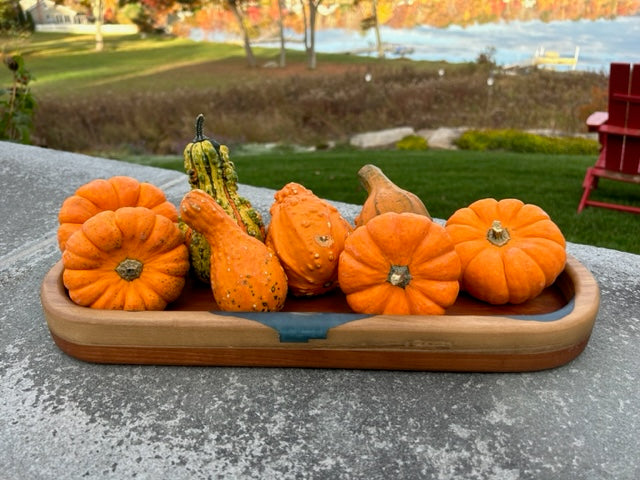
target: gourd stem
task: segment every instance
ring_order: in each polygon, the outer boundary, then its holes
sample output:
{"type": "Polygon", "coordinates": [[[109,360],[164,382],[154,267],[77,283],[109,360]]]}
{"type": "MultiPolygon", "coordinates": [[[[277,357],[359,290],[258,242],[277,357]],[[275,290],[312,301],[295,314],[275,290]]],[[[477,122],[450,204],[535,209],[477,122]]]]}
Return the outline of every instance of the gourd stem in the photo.
{"type": "Polygon", "coordinates": [[[196,119],[195,130],[196,130],[196,134],[193,140],[193,143],[201,142],[207,140],[209,140],[213,146],[219,158],[221,158],[220,145],[217,141],[210,139],[204,135],[203,131],[204,121],[204,114],[199,114],[196,119]]]}
{"type": "Polygon", "coordinates": [[[387,280],[390,284],[398,287],[405,288],[410,282],[412,278],[407,265],[391,265],[388,275],[387,280]]]}
{"type": "Polygon", "coordinates": [[[494,220],[491,226],[487,232],[486,237],[489,242],[496,246],[502,246],[509,242],[510,236],[508,230],[504,228],[499,220],[494,220]]]}
{"type": "Polygon", "coordinates": [[[139,260],[127,258],[119,263],[115,270],[121,278],[127,281],[132,281],[140,277],[142,273],[143,268],[143,264],[139,260]]]}
{"type": "Polygon", "coordinates": [[[204,114],[199,114],[196,119],[195,127],[196,133],[195,137],[193,141],[194,142],[200,142],[206,139],[206,138],[203,133],[204,118],[204,114]]]}

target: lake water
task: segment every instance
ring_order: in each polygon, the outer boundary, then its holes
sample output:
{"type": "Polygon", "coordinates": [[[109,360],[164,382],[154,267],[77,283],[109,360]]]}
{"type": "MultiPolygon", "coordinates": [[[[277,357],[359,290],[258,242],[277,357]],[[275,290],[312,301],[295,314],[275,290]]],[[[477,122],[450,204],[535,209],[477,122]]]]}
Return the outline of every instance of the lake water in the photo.
{"type": "MultiPolygon", "coordinates": [[[[577,69],[608,72],[610,62],[640,63],[640,15],[606,20],[588,20],[544,22],[539,21],[481,24],[465,27],[453,26],[443,29],[425,26],[408,29],[381,28],[381,36],[384,43],[414,50],[405,57],[417,60],[445,60],[451,62],[474,61],[482,53],[495,47],[494,58],[497,64],[504,66],[529,62],[538,48],[555,51],[564,56],[573,56],[577,46],[579,50],[577,69]]],[[[334,53],[371,49],[376,45],[373,29],[365,33],[341,30],[321,30],[316,33],[317,52],[334,53]]],[[[304,49],[300,41],[288,41],[287,49],[304,49]]],[[[207,38],[214,41],[225,41],[225,37],[215,33],[207,38]]],[[[202,40],[202,34],[193,33],[192,38],[202,40]]],[[[275,43],[260,43],[260,45],[278,47],[275,43]]],[[[394,58],[394,54],[388,54],[388,58],[394,58]]]]}

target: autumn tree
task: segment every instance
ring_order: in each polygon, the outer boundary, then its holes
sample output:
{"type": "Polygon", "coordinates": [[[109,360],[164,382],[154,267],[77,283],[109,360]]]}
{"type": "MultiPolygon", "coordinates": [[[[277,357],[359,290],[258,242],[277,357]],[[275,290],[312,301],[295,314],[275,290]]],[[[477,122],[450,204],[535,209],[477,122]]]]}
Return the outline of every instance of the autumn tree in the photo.
{"type": "Polygon", "coordinates": [[[102,26],[104,21],[105,1],[103,0],[93,0],[93,11],[95,30],[95,50],[99,52],[104,49],[104,43],[102,30],[102,26]]]}
{"type": "Polygon", "coordinates": [[[315,40],[316,24],[318,8],[322,1],[323,0],[306,0],[307,2],[305,6],[305,0],[300,0],[302,11],[304,26],[304,42],[307,55],[307,60],[308,68],[315,69],[317,61],[316,59],[315,40]]]}
{"type": "Polygon", "coordinates": [[[242,38],[248,64],[251,68],[256,66],[256,60],[251,45],[250,33],[252,21],[248,13],[250,11],[255,13],[259,8],[254,0],[140,0],[149,10],[151,16],[157,19],[160,16],[166,16],[169,11],[180,10],[190,11],[197,14],[202,21],[214,23],[217,16],[216,10],[230,12],[238,27],[242,38]]]}
{"type": "Polygon", "coordinates": [[[248,2],[248,0],[223,0],[226,5],[230,8],[240,27],[243,39],[243,43],[246,56],[249,67],[256,67],[256,60],[252,50],[246,17],[243,8],[248,2]]]}
{"type": "MultiPolygon", "coordinates": [[[[371,0],[371,15],[364,18],[361,22],[361,29],[365,31],[373,28],[374,30],[376,42],[376,48],[379,58],[384,58],[384,50],[381,39],[380,30],[380,24],[378,16],[378,0],[371,0]]],[[[359,2],[359,0],[355,0],[354,5],[355,7],[359,2]]]]}
{"type": "Polygon", "coordinates": [[[286,52],[284,30],[283,12],[284,8],[284,0],[276,0],[278,7],[278,22],[279,34],[280,46],[279,63],[279,67],[283,68],[286,64],[286,52]]]}
{"type": "Polygon", "coordinates": [[[102,26],[105,22],[106,14],[109,11],[111,16],[113,16],[118,7],[118,0],[91,0],[91,9],[94,20],[95,30],[95,47],[96,51],[102,51],[104,47],[104,42],[102,30],[102,26]]]}

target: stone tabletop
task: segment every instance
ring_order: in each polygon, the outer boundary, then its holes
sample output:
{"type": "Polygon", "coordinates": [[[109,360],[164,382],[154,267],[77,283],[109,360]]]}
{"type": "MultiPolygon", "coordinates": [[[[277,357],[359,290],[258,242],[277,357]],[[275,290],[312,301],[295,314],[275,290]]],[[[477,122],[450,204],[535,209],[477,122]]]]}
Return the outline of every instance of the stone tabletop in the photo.
{"type": "MultiPolygon", "coordinates": [[[[0,480],[108,478],[175,479],[432,479],[639,479],[640,467],[640,256],[570,243],[567,250],[591,271],[601,287],[601,303],[593,334],[584,352],[570,363],[554,369],[532,373],[495,374],[273,368],[185,367],[104,365],[81,362],[61,352],[52,341],[42,311],[38,292],[44,275],[60,257],[56,242],[57,212],[63,200],[79,186],[95,178],[126,174],[161,187],[176,205],[188,188],[184,174],[86,156],[0,142],[1,229],[0,249],[0,480]]],[[[265,213],[274,192],[242,185],[240,192],[265,213]]],[[[335,203],[348,219],[357,213],[355,206],[335,203]]]]}

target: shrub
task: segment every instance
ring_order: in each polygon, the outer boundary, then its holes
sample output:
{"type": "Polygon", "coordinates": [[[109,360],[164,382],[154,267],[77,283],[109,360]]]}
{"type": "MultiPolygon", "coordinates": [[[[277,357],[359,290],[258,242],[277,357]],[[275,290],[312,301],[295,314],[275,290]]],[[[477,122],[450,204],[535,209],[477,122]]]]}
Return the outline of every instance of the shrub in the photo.
{"type": "Polygon", "coordinates": [[[427,140],[423,137],[416,135],[410,135],[403,138],[399,141],[395,145],[397,149],[402,150],[426,150],[429,148],[427,140]]]}
{"type": "Polygon", "coordinates": [[[13,84],[6,88],[0,88],[0,139],[5,140],[18,141],[25,144],[30,143],[34,112],[35,112],[36,102],[29,87],[29,83],[33,77],[25,67],[23,58],[19,54],[4,57],[4,63],[13,74],[13,84]]]}
{"type": "Polygon", "coordinates": [[[129,3],[123,6],[118,12],[117,17],[117,21],[121,23],[132,23],[138,26],[141,32],[149,33],[154,31],[154,20],[150,14],[145,4],[136,2],[134,3],[129,3]]]}
{"type": "Polygon", "coordinates": [[[25,13],[21,6],[16,2],[4,1],[0,3],[0,32],[4,35],[14,35],[26,32],[30,32],[34,31],[35,27],[33,20],[30,15],[25,13]]]}
{"type": "Polygon", "coordinates": [[[468,130],[461,135],[455,143],[460,149],[485,151],[490,150],[499,150],[523,153],[566,154],[579,155],[596,155],[599,150],[599,144],[595,140],[579,137],[556,137],[539,135],[511,129],[499,129],[495,130],[468,130]]]}

